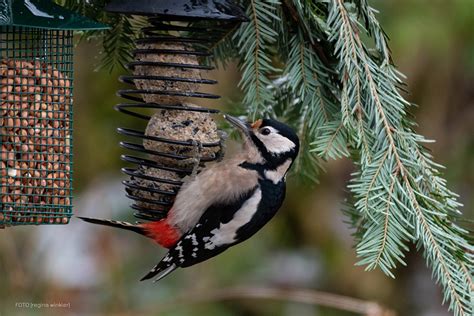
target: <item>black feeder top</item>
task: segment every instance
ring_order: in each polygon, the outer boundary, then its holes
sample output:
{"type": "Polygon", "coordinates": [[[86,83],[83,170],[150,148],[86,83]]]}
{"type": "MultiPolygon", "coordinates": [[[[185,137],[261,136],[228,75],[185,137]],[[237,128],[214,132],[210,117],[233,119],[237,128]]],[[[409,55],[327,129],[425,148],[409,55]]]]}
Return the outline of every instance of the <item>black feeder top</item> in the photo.
{"type": "Polygon", "coordinates": [[[242,8],[232,0],[113,0],[105,7],[106,11],[116,13],[137,15],[158,16],[172,16],[185,19],[206,19],[215,20],[240,21],[248,21],[242,8]]]}

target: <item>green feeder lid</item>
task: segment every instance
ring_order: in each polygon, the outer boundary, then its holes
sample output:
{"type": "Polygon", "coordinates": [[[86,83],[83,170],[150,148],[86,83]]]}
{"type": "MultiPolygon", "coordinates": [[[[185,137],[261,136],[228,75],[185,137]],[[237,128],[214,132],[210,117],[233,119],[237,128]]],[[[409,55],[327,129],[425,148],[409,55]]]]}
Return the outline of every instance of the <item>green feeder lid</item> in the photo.
{"type": "Polygon", "coordinates": [[[109,28],[108,26],[94,21],[88,18],[66,9],[48,0],[0,0],[0,26],[16,26],[63,30],[96,30],[109,28]]]}

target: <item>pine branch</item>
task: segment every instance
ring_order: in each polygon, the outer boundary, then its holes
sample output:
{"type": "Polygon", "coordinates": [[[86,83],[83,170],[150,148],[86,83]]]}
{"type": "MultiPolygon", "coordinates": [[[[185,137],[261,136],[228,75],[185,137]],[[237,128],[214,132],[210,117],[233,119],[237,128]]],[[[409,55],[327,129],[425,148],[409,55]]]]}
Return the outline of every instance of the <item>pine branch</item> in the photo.
{"type": "MultiPolygon", "coordinates": [[[[336,99],[331,92],[334,88],[331,83],[330,70],[324,67],[323,63],[311,47],[305,40],[300,29],[297,34],[292,35],[289,43],[291,48],[289,54],[286,69],[283,71],[288,75],[290,82],[295,94],[298,95],[309,108],[311,117],[305,117],[310,120],[315,126],[319,126],[329,121],[339,110],[336,99]]],[[[311,129],[311,134],[315,131],[311,129]]]]}
{"type": "MultiPolygon", "coordinates": [[[[322,169],[322,163],[313,149],[315,143],[321,132],[320,126],[327,124],[332,117],[338,112],[337,100],[331,93],[331,86],[326,69],[323,69],[322,62],[312,49],[310,44],[304,39],[301,28],[296,34],[292,35],[290,42],[290,51],[288,57],[287,67],[284,71],[287,77],[295,95],[302,99],[303,107],[303,111],[300,116],[300,126],[304,127],[300,129],[301,147],[302,156],[301,154],[299,161],[305,161],[310,162],[314,165],[312,175],[317,175],[317,170],[322,169]]],[[[296,164],[296,172],[301,171],[301,167],[311,165],[307,163],[296,164]]]]}
{"type": "Polygon", "coordinates": [[[132,59],[132,50],[135,46],[133,37],[130,37],[130,34],[134,34],[132,24],[129,19],[124,16],[116,16],[111,29],[106,31],[103,40],[103,55],[101,67],[110,71],[111,71],[118,65],[125,67],[124,65],[132,59]]]}
{"type": "Polygon", "coordinates": [[[319,10],[315,3],[316,2],[297,0],[284,0],[283,3],[294,23],[298,28],[300,32],[303,36],[306,42],[310,44],[313,50],[318,56],[318,57],[329,70],[331,66],[330,58],[326,52],[331,51],[322,46],[322,39],[325,38],[324,33],[316,21],[319,17],[317,14],[319,10]]]}
{"type": "Polygon", "coordinates": [[[255,117],[256,113],[268,102],[270,101],[272,96],[266,88],[271,82],[268,76],[279,71],[273,66],[271,55],[269,52],[271,45],[275,43],[278,35],[270,26],[274,21],[279,19],[276,14],[276,8],[279,4],[279,0],[248,0],[246,13],[252,22],[242,24],[236,32],[235,37],[238,41],[237,45],[239,49],[239,53],[242,57],[241,65],[242,77],[240,84],[245,93],[243,102],[249,110],[251,116],[255,117]]]}
{"type": "Polygon", "coordinates": [[[241,287],[227,288],[196,293],[196,290],[183,295],[169,302],[156,306],[153,311],[165,312],[178,306],[207,302],[211,302],[227,300],[239,300],[244,299],[263,300],[261,299],[269,300],[286,301],[314,305],[318,305],[368,316],[396,316],[395,312],[375,302],[365,301],[350,297],[329,293],[303,289],[260,287],[241,287]]]}
{"type": "Polygon", "coordinates": [[[311,151],[316,153],[322,158],[326,160],[331,159],[335,159],[344,157],[348,157],[350,154],[347,147],[347,140],[348,138],[347,131],[342,122],[340,118],[328,122],[319,128],[320,133],[316,140],[312,144],[313,147],[311,151]]]}
{"type": "Polygon", "coordinates": [[[388,42],[388,36],[381,27],[375,15],[378,11],[370,6],[367,0],[356,0],[355,2],[359,15],[365,22],[365,27],[368,33],[371,37],[375,39],[375,46],[378,51],[383,59],[383,63],[390,64],[392,63],[391,52],[387,42],[388,42]]]}
{"type": "Polygon", "coordinates": [[[295,162],[295,166],[292,169],[292,174],[297,174],[303,179],[315,183],[320,172],[323,168],[320,160],[316,154],[310,153],[311,146],[311,133],[309,132],[311,121],[307,114],[311,107],[306,105],[302,99],[298,97],[290,83],[289,76],[285,75],[284,77],[279,77],[265,88],[272,93],[272,100],[263,107],[258,113],[259,117],[271,117],[294,126],[300,136],[300,151],[306,153],[299,156],[295,162]]]}
{"type": "MultiPolygon", "coordinates": [[[[356,207],[365,217],[360,229],[363,234],[360,238],[357,250],[362,259],[360,264],[367,264],[368,270],[378,266],[386,273],[390,275],[396,261],[403,263],[403,251],[407,251],[406,241],[410,239],[422,246],[428,263],[432,268],[436,280],[442,284],[444,289],[444,298],[450,302],[450,307],[456,315],[470,315],[472,308],[471,302],[472,290],[469,286],[472,282],[470,274],[466,274],[466,269],[462,269],[460,262],[473,262],[460,254],[472,248],[465,239],[467,232],[457,226],[449,219],[458,213],[455,197],[449,190],[445,189],[444,182],[429,175],[435,171],[424,154],[424,164],[420,171],[418,163],[413,160],[412,152],[423,153],[419,143],[424,140],[406,127],[411,125],[405,117],[405,107],[409,104],[398,93],[397,85],[401,82],[396,71],[391,64],[385,40],[376,24],[368,21],[372,34],[376,32],[376,46],[383,54],[383,61],[379,64],[369,55],[360,37],[356,17],[342,0],[331,1],[328,24],[331,31],[330,38],[336,41],[335,55],[339,56],[343,87],[347,101],[345,105],[350,114],[363,113],[363,119],[372,126],[376,136],[371,151],[376,151],[381,159],[374,158],[376,164],[359,161],[360,171],[356,176],[351,188],[357,198],[356,207]],[[436,187],[429,185],[435,180],[436,187]]],[[[352,129],[359,130],[354,124],[355,120],[348,117],[344,122],[352,129]]],[[[368,19],[374,19],[371,8],[358,9],[369,14],[368,19]]]]}
{"type": "MultiPolygon", "coordinates": [[[[209,49],[212,53],[212,57],[216,62],[219,61],[225,69],[228,62],[233,60],[238,57],[238,51],[236,48],[236,41],[234,37],[235,29],[239,26],[236,24],[234,28],[229,28],[221,38],[218,42],[214,43],[209,49]]],[[[211,64],[211,62],[208,63],[211,64]]]]}

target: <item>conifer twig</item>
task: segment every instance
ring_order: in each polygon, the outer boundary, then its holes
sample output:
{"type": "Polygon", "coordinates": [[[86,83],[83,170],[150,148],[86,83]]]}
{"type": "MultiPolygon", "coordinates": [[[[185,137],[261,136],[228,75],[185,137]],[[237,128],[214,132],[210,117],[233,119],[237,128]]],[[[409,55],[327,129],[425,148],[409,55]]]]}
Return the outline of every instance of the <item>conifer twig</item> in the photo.
{"type": "Polygon", "coordinates": [[[352,312],[367,316],[396,316],[395,312],[377,303],[331,293],[302,289],[295,289],[268,287],[258,287],[247,286],[243,287],[236,287],[195,292],[194,290],[192,294],[184,294],[180,297],[169,302],[158,305],[154,311],[160,312],[176,308],[178,306],[201,303],[206,303],[219,301],[240,300],[248,299],[284,301],[321,306],[352,312]]]}

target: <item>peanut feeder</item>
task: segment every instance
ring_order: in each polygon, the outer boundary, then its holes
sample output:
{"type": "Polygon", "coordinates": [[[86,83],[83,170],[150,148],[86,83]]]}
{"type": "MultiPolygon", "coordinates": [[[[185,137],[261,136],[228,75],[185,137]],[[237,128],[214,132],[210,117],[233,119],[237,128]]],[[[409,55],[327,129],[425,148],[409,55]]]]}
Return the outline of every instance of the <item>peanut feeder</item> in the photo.
{"type": "Polygon", "coordinates": [[[72,214],[72,111],[73,68],[73,30],[101,29],[105,27],[45,0],[30,1],[0,0],[0,101],[0,227],[30,224],[67,224],[72,214]]]}

